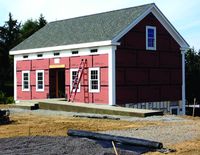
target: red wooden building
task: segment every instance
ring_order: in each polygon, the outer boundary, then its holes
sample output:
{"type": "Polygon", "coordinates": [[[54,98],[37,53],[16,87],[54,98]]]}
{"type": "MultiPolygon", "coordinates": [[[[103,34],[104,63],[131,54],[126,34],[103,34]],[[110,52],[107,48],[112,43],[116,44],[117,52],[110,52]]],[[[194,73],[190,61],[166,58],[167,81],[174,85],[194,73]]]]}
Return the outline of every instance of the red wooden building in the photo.
{"type": "Polygon", "coordinates": [[[187,43],[157,7],[154,3],[140,6],[70,19],[52,22],[48,24],[10,51],[10,55],[14,55],[14,82],[15,86],[14,90],[15,100],[25,100],[69,97],[81,60],[87,60],[84,72],[75,97],[75,102],[80,102],[104,104],[125,106],[129,107],[153,109],[162,109],[167,112],[176,113],[180,112],[185,113],[185,66],[184,62],[185,56],[185,51],[190,47],[187,43]]]}

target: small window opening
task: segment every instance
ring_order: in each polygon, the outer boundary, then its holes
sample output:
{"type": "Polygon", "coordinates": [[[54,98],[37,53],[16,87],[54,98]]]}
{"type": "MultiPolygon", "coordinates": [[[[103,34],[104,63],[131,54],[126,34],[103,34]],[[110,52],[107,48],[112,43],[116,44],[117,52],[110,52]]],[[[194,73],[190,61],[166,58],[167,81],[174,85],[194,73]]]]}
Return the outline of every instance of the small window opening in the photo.
{"type": "Polygon", "coordinates": [[[24,59],[28,58],[28,55],[24,55],[23,57],[24,59]]]}
{"type": "Polygon", "coordinates": [[[99,51],[96,49],[91,49],[90,51],[91,53],[95,53],[99,51]]]}
{"type": "Polygon", "coordinates": [[[72,54],[78,54],[80,52],[76,51],[72,51],[72,54]]]}
{"type": "Polygon", "coordinates": [[[37,54],[37,57],[43,57],[43,54],[37,54]]]}
{"type": "Polygon", "coordinates": [[[61,54],[59,52],[55,52],[54,55],[55,56],[59,56],[61,54]]]}

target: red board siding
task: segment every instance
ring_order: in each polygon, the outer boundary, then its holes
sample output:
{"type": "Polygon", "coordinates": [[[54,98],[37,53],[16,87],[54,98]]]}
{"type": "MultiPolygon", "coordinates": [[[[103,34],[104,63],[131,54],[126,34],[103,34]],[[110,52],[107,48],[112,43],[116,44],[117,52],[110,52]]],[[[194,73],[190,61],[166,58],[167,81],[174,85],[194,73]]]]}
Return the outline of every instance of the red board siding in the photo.
{"type": "Polygon", "coordinates": [[[32,70],[36,70],[37,68],[37,70],[44,69],[48,69],[49,67],[49,63],[48,59],[39,59],[37,60],[32,60],[32,70]]]}
{"type": "Polygon", "coordinates": [[[135,69],[129,68],[125,70],[127,71],[126,72],[125,76],[126,80],[125,83],[128,84],[132,84],[136,85],[141,84],[147,84],[148,82],[148,70],[146,69],[139,69],[133,68],[135,69]]]}
{"type": "Polygon", "coordinates": [[[17,85],[22,85],[22,72],[18,72],[16,73],[17,75],[16,74],[17,79],[17,85]]]}
{"type": "Polygon", "coordinates": [[[49,87],[47,86],[44,87],[44,91],[39,92],[37,91],[36,90],[36,86],[33,86],[32,89],[32,99],[46,99],[47,97],[48,92],[49,94],[49,87]]]}
{"type": "Polygon", "coordinates": [[[93,58],[93,67],[107,67],[108,65],[108,58],[107,54],[103,54],[99,55],[94,55],[93,58]]]}
{"type": "Polygon", "coordinates": [[[101,68],[100,73],[100,77],[101,85],[108,85],[108,68],[101,68]]]}
{"type": "Polygon", "coordinates": [[[74,57],[70,57],[70,68],[78,68],[82,59],[87,59],[87,65],[88,67],[92,67],[92,56],[78,56],[74,57]]]}
{"type": "Polygon", "coordinates": [[[116,96],[117,104],[144,102],[169,101],[168,100],[181,100],[181,57],[180,46],[153,15],[154,14],[149,14],[131,30],[120,40],[121,45],[117,47],[116,56],[116,84],[117,82],[116,91],[117,95],[116,96]],[[157,51],[146,51],[146,26],[155,26],[157,35],[157,51]]]}
{"type": "Polygon", "coordinates": [[[17,86],[17,99],[20,100],[31,100],[31,95],[30,91],[22,91],[22,86],[17,86]]]}
{"type": "Polygon", "coordinates": [[[24,61],[26,60],[22,61],[17,61],[17,66],[16,64],[17,68],[16,66],[17,71],[25,70],[23,71],[27,70],[30,70],[31,68],[31,61],[29,60],[24,61]]]}
{"type": "MultiPolygon", "coordinates": [[[[55,65],[54,60],[54,58],[50,58],[52,59],[40,59],[29,61],[17,61],[17,66],[18,70],[16,74],[17,74],[17,99],[20,100],[41,99],[46,99],[49,93],[49,65],[55,65]],[[45,90],[40,92],[36,91],[36,70],[44,70],[44,78],[45,90]],[[23,92],[21,87],[22,83],[22,71],[24,70],[30,70],[30,90],[31,91],[23,92]]],[[[100,55],[78,56],[59,58],[55,58],[55,59],[59,59],[59,63],[55,63],[57,64],[65,64],[65,92],[69,98],[70,78],[70,69],[78,68],[82,59],[87,59],[87,67],[90,68],[95,67],[99,67],[100,69],[100,86],[101,88],[99,93],[89,93],[89,102],[91,103],[95,103],[108,104],[108,56],[107,54],[104,54],[100,55]]],[[[81,83],[81,91],[76,94],[75,101],[78,102],[84,102],[84,87],[88,87],[88,82],[84,83],[82,78],[81,83]]],[[[86,77],[87,81],[88,79],[88,74],[86,77]]]]}
{"type": "Polygon", "coordinates": [[[128,103],[133,103],[137,102],[137,88],[132,86],[118,86],[116,95],[117,97],[118,104],[119,103],[123,103],[125,101],[128,103]]]}

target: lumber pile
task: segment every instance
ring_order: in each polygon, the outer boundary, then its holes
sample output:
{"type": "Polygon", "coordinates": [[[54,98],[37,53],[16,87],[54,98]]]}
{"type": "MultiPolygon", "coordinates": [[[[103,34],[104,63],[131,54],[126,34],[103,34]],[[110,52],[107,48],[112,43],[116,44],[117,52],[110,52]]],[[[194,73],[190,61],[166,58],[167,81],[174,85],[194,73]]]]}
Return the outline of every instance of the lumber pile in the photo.
{"type": "Polygon", "coordinates": [[[135,138],[126,137],[110,135],[106,134],[103,134],[92,132],[80,130],[75,130],[69,129],[67,132],[67,134],[68,136],[83,137],[91,139],[104,140],[113,142],[111,141],[113,141],[117,143],[126,144],[130,145],[139,146],[155,149],[159,149],[163,148],[163,144],[162,143],[148,140],[141,139],[135,138]]]}
{"type": "Polygon", "coordinates": [[[9,114],[10,116],[10,111],[8,110],[1,110],[0,108],[0,125],[4,124],[8,124],[10,121],[9,114]]]}

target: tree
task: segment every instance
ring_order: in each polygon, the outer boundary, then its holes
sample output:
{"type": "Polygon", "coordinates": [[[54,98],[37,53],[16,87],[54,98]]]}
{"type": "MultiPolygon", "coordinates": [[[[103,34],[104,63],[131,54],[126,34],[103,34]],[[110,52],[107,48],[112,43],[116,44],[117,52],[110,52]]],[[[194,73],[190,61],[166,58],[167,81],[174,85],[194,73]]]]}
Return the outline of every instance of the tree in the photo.
{"type": "Polygon", "coordinates": [[[22,26],[20,31],[21,33],[21,35],[20,42],[24,40],[30,36],[41,28],[45,26],[47,23],[47,22],[42,14],[41,14],[38,20],[29,19],[26,21],[25,22],[22,26]]]}
{"type": "Polygon", "coordinates": [[[187,100],[189,103],[193,103],[193,99],[196,98],[198,103],[200,100],[200,90],[199,92],[200,84],[200,53],[195,52],[194,49],[190,49],[186,54],[186,96],[187,100]]]}
{"type": "Polygon", "coordinates": [[[20,34],[20,30],[21,24],[16,21],[18,20],[14,20],[11,13],[9,13],[9,20],[5,22],[6,23],[2,26],[0,26],[0,64],[0,89],[3,89],[6,81],[14,79],[13,78],[13,70],[12,57],[9,56],[9,52],[13,47],[17,45],[20,34]]]}
{"type": "MultiPolygon", "coordinates": [[[[9,13],[9,18],[2,27],[1,25],[0,28],[0,90],[5,91],[5,85],[7,82],[12,83],[13,83],[13,57],[11,56],[9,56],[9,51],[18,44],[27,38],[35,32],[47,24],[47,22],[42,14],[40,16],[38,19],[39,20],[34,20],[30,19],[25,22],[21,27],[21,24],[16,20],[14,20],[11,13],[9,13]]],[[[12,90],[14,89],[12,88],[11,88],[12,90]]]]}
{"type": "Polygon", "coordinates": [[[34,20],[31,19],[28,19],[22,26],[21,31],[20,29],[21,35],[21,36],[23,39],[22,40],[26,39],[27,38],[31,35],[38,30],[38,24],[37,20],[32,21],[34,20]]]}
{"type": "Polygon", "coordinates": [[[47,24],[47,22],[42,14],[40,14],[40,16],[38,20],[39,26],[38,24],[39,28],[39,29],[43,27],[47,24]]]}

